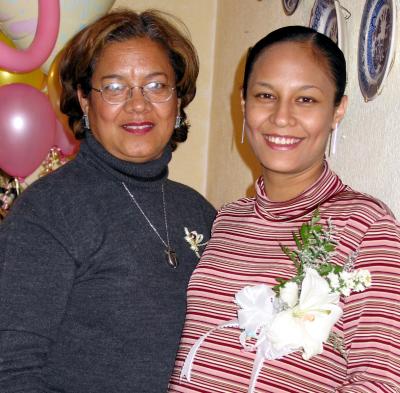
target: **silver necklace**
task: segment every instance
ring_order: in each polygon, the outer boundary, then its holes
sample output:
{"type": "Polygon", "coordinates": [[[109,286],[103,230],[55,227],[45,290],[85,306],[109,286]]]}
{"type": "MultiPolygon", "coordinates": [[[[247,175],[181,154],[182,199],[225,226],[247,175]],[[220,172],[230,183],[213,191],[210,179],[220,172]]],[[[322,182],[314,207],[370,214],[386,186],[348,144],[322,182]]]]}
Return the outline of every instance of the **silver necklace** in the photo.
{"type": "Polygon", "coordinates": [[[163,239],[156,228],[147,216],[139,204],[134,196],[128,188],[124,182],[122,182],[123,187],[124,187],[128,194],[131,198],[133,202],[146,220],[149,225],[165,247],[165,254],[166,260],[169,266],[175,269],[178,265],[178,260],[176,256],[176,252],[170,247],[170,243],[167,218],[166,207],[164,189],[164,183],[161,188],[162,193],[163,203],[164,219],[166,231],[167,241],[163,239]]]}

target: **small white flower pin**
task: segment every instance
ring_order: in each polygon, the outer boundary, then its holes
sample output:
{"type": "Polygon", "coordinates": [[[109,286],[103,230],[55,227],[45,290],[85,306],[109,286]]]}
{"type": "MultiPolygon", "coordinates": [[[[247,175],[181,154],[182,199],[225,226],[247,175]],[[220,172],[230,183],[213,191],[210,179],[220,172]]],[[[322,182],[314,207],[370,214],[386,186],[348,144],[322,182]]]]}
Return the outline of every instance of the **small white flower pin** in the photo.
{"type": "Polygon", "coordinates": [[[193,250],[197,257],[200,258],[199,247],[203,246],[207,244],[207,242],[202,243],[204,236],[201,234],[199,234],[195,231],[189,231],[187,227],[184,228],[185,234],[186,235],[184,238],[190,245],[191,250],[193,250]]]}

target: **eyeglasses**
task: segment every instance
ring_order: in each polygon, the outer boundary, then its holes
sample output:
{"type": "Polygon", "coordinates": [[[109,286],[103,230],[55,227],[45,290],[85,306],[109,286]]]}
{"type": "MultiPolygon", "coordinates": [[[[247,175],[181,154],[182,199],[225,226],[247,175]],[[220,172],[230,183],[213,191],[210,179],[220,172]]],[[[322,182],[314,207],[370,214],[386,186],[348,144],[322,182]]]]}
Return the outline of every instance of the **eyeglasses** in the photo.
{"type": "Polygon", "coordinates": [[[100,93],[104,101],[110,104],[115,105],[127,102],[128,100],[132,98],[132,91],[136,88],[140,89],[143,96],[148,102],[155,103],[162,103],[168,101],[172,96],[173,92],[176,88],[160,82],[151,82],[141,86],[129,86],[118,82],[114,82],[104,86],[100,89],[92,87],[91,89],[100,93]]]}

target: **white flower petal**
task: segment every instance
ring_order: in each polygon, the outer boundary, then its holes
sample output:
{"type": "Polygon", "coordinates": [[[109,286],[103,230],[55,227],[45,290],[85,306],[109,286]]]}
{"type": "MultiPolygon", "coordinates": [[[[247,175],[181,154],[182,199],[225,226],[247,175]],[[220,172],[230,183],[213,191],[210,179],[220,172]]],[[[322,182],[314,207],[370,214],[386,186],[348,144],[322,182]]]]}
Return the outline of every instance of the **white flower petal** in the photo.
{"type": "Polygon", "coordinates": [[[330,283],[331,288],[336,289],[338,289],[340,287],[339,276],[336,274],[332,272],[328,274],[327,277],[330,283]]]}
{"type": "Polygon", "coordinates": [[[302,343],[303,351],[303,357],[306,361],[313,356],[322,353],[323,349],[323,342],[326,342],[328,338],[332,328],[341,316],[342,314],[342,310],[339,306],[333,305],[327,305],[326,308],[330,310],[330,314],[316,313],[314,321],[305,321],[303,326],[304,330],[304,338],[302,343]]]}
{"type": "Polygon", "coordinates": [[[275,313],[273,305],[273,302],[275,298],[275,293],[269,286],[263,284],[255,286],[248,286],[244,288],[235,295],[236,302],[241,309],[238,310],[238,319],[240,328],[245,330],[250,335],[255,335],[258,329],[269,324],[275,313]]]}
{"type": "Polygon", "coordinates": [[[299,303],[301,309],[309,309],[318,308],[319,305],[329,303],[339,303],[339,295],[336,293],[332,293],[329,285],[327,281],[319,275],[319,273],[314,269],[308,268],[302,283],[300,298],[299,303]]]}
{"type": "Polygon", "coordinates": [[[294,282],[287,282],[280,290],[280,296],[281,300],[285,302],[289,307],[294,307],[296,304],[298,300],[298,296],[299,290],[298,285],[294,282]]]}
{"type": "Polygon", "coordinates": [[[313,313],[314,317],[314,321],[305,321],[309,323],[303,325],[307,333],[316,340],[322,341],[324,342],[328,339],[331,329],[340,318],[342,314],[343,310],[339,306],[332,304],[324,305],[324,310],[329,311],[329,314],[326,313],[316,312],[313,313]]]}
{"type": "Polygon", "coordinates": [[[267,336],[268,338],[275,348],[279,349],[287,347],[294,349],[301,349],[302,334],[303,335],[301,323],[299,318],[295,318],[294,319],[292,309],[281,312],[277,314],[272,323],[268,331],[267,336]]]}

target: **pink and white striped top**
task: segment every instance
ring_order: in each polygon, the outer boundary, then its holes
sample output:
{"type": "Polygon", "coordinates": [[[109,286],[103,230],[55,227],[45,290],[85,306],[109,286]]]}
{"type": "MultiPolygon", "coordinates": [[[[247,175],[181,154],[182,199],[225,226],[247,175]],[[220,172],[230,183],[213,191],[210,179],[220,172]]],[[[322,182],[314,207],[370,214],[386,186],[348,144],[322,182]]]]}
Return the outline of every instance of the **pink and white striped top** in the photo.
{"type": "Polygon", "coordinates": [[[294,199],[286,202],[272,202],[266,197],[262,177],[256,182],[256,198],[245,198],[225,206],[220,211],[214,224],[212,237],[189,283],[187,316],[173,374],[170,381],[169,392],[224,393],[247,393],[255,354],[243,351],[239,341],[240,330],[233,328],[214,331],[203,343],[197,353],[193,365],[191,383],[179,378],[183,363],[193,343],[201,336],[222,323],[237,317],[237,309],[233,295],[245,286],[263,283],[275,286],[277,277],[290,278],[296,273],[293,264],[281,250],[281,244],[295,248],[292,234],[305,222],[310,221],[313,211],[319,206],[322,225],[330,217],[336,231],[334,238],[338,243],[332,262],[342,265],[351,252],[359,252],[355,262],[355,269],[368,269],[372,276],[372,286],[366,290],[346,297],[341,304],[344,314],[333,330],[343,338],[348,357],[347,361],[329,344],[325,344],[323,353],[305,362],[298,352],[278,360],[266,361],[258,378],[255,391],[259,393],[286,392],[297,393],[302,392],[335,393],[400,392],[400,226],[384,204],[367,195],[354,191],[346,185],[325,165],[324,172],[314,185],[294,199]]]}

